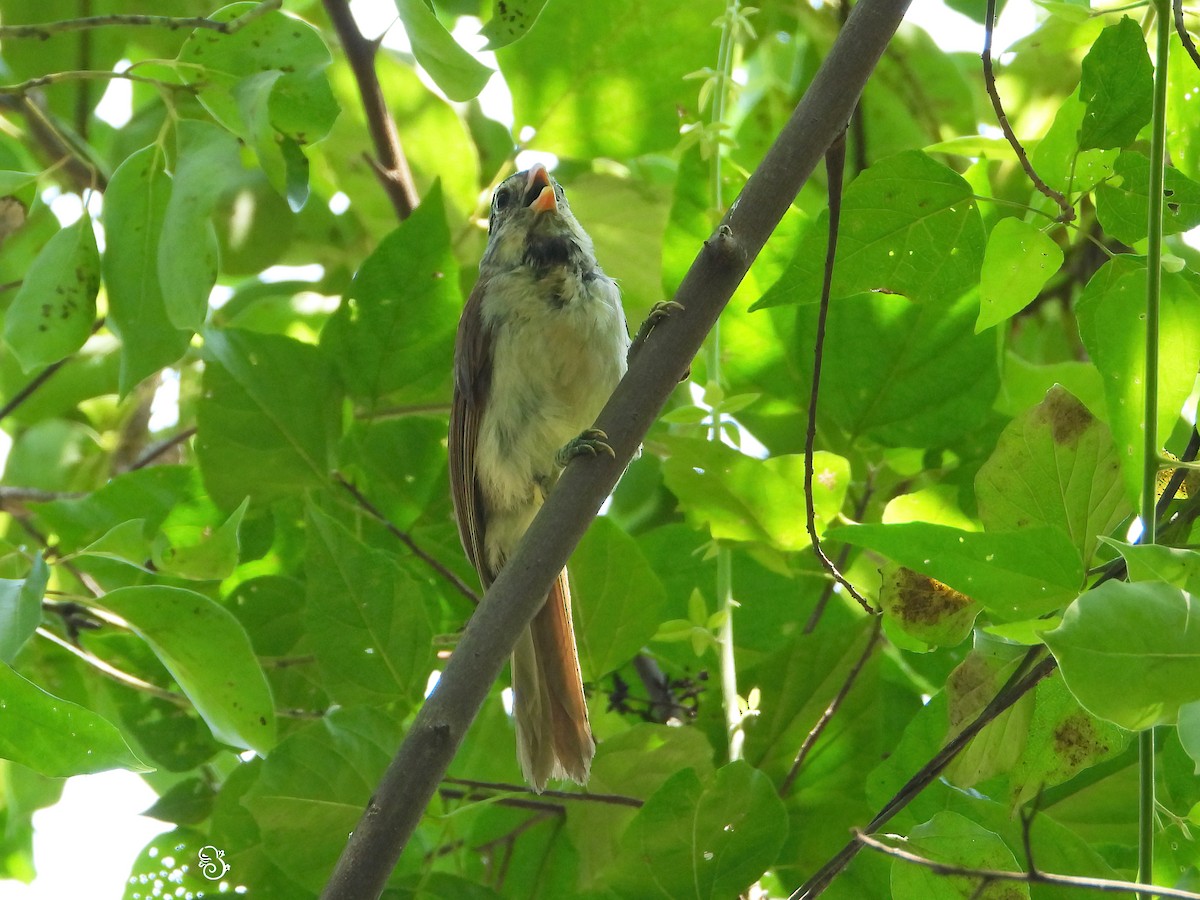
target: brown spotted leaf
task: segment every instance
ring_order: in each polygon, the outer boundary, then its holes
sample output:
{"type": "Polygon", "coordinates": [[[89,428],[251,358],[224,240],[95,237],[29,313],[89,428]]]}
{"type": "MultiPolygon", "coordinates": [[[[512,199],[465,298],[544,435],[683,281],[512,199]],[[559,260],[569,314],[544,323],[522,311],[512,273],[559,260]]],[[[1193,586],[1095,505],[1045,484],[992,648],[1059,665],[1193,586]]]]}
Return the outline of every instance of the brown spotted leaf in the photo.
{"type": "Polygon", "coordinates": [[[1041,403],[1014,419],[1003,432],[992,455],[980,469],[975,484],[980,516],[987,531],[1010,531],[1045,525],[1060,528],[1068,535],[1086,565],[1094,553],[1099,535],[1105,535],[1132,512],[1122,490],[1119,461],[1110,431],[1061,385],[1054,385],[1041,403]]]}
{"type": "Polygon", "coordinates": [[[1033,714],[1025,744],[1010,776],[1011,795],[1014,806],[1018,806],[1034,798],[1040,790],[1065,782],[1081,771],[1097,764],[1123,751],[1129,742],[1130,732],[1093,716],[1083,709],[1065,686],[1061,677],[1057,675],[1044,681],[1037,687],[1033,714]]]}
{"type": "Polygon", "coordinates": [[[880,598],[885,614],[894,619],[901,629],[911,636],[933,646],[956,646],[969,635],[981,606],[971,598],[935,579],[891,562],[881,570],[882,580],[880,598]]]}

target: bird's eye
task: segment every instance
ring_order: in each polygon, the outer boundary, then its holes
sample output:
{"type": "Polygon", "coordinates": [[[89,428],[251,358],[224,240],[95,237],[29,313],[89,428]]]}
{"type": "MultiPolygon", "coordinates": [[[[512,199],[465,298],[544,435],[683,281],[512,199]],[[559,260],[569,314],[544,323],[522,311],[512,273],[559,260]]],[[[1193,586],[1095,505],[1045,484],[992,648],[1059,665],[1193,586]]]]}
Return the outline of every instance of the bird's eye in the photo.
{"type": "Polygon", "coordinates": [[[502,210],[506,208],[512,203],[513,198],[513,194],[509,189],[501,188],[496,191],[494,203],[496,210],[502,210]]]}

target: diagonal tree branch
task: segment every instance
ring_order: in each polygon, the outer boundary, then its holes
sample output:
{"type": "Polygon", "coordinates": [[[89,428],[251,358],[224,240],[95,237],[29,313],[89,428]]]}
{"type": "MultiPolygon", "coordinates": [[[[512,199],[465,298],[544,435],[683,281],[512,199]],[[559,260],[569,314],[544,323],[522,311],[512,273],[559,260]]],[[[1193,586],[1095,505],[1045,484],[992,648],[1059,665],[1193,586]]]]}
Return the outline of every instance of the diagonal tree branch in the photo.
{"type": "Polygon", "coordinates": [[[362,100],[362,104],[378,159],[370,161],[400,220],[406,220],[418,203],[418,197],[411,171],[401,145],[397,129],[386,102],[375,69],[376,43],[366,39],[359,30],[349,9],[349,0],[323,0],[323,4],[340,39],[348,62],[354,74],[362,100]]]}
{"type": "Polygon", "coordinates": [[[593,517],[613,487],[752,262],[834,139],[844,130],[862,90],[907,9],[909,0],[864,0],[857,5],[793,115],[689,270],[675,298],[683,307],[657,326],[647,352],[638,353],[595,425],[606,433],[615,455],[570,464],[521,543],[479,605],[436,687],[425,703],[352,834],[322,895],[327,900],[367,900],[378,897],[519,635],[533,617],[593,517]]]}

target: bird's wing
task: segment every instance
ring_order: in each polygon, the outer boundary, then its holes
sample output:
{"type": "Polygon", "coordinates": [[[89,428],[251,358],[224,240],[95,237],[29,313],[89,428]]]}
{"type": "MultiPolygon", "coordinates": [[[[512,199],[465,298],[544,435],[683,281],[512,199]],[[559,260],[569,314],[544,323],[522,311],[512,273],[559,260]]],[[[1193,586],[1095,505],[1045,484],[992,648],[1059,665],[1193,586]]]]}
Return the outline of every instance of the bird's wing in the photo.
{"type": "Polygon", "coordinates": [[[491,363],[491,336],[483,321],[482,308],[485,281],[481,279],[476,285],[466,303],[458,327],[454,357],[454,387],[448,440],[449,466],[452,499],[461,540],[468,557],[479,573],[485,585],[489,584],[495,574],[488,571],[484,549],[485,515],[475,471],[475,458],[480,424],[490,385],[491,363]]]}

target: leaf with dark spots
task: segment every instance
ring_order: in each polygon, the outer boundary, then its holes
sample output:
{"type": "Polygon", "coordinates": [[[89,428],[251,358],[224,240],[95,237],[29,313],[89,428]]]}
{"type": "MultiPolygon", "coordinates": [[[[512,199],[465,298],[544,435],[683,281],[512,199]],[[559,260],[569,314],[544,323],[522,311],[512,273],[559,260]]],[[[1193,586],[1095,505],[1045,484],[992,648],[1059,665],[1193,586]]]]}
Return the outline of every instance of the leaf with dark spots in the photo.
{"type": "Polygon", "coordinates": [[[969,635],[981,607],[973,599],[935,579],[900,565],[889,564],[881,572],[883,578],[880,600],[886,614],[894,618],[901,629],[910,635],[931,645],[952,646],[959,644],[969,635]]]}

